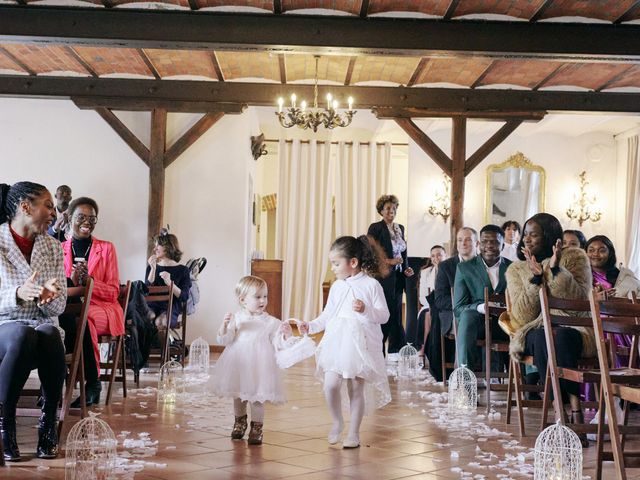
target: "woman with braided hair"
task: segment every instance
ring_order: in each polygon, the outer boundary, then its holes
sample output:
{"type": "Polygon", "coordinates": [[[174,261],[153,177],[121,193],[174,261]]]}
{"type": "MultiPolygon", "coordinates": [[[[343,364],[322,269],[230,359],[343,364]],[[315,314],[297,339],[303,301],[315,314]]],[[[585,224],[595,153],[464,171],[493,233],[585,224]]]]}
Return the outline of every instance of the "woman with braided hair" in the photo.
{"type": "Polygon", "coordinates": [[[66,282],[62,250],[58,241],[47,234],[47,229],[55,215],[53,199],[46,187],[32,182],[20,182],[11,186],[4,184],[0,185],[0,402],[4,407],[1,423],[1,432],[4,445],[4,458],[8,461],[19,461],[21,457],[16,438],[16,408],[19,397],[32,369],[38,369],[44,400],[38,428],[38,442],[36,456],[40,458],[55,458],[58,453],[57,421],[56,417],[66,371],[63,343],[57,317],[64,311],[66,304],[66,282]]]}

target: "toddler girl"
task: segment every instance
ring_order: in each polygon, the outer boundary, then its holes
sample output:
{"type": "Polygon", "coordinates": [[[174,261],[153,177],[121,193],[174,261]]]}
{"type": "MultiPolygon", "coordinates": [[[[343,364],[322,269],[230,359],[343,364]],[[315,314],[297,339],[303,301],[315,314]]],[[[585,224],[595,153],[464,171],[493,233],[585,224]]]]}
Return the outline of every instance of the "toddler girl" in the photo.
{"type": "Polygon", "coordinates": [[[218,333],[217,341],[226,346],[214,368],[213,377],[213,391],[217,396],[234,398],[235,423],[231,435],[232,439],[242,439],[247,428],[247,402],[251,404],[251,427],[248,439],[248,444],[257,445],[262,443],[263,435],[264,401],[282,405],[285,401],[284,390],[280,372],[276,362],[276,349],[274,345],[291,335],[291,327],[265,312],[267,304],[267,285],[263,279],[253,276],[244,276],[238,283],[235,289],[235,293],[242,308],[235,314],[227,313],[218,333]]]}
{"type": "Polygon", "coordinates": [[[343,442],[343,448],[356,448],[360,446],[359,429],[365,410],[365,387],[372,387],[367,389],[367,406],[379,408],[387,404],[391,399],[382,349],[382,333],[380,325],[388,322],[389,314],[382,286],[371,276],[381,274],[384,262],[377,246],[369,241],[367,236],[354,237],[347,236],[336,239],[330,249],[329,258],[332,270],[337,278],[331,287],[325,310],[312,322],[297,321],[301,333],[325,332],[316,352],[317,373],[323,376],[325,397],[333,419],[333,426],[328,436],[328,443],[334,444],[338,443],[344,425],[341,406],[341,388],[343,380],[347,380],[351,418],[348,436],[343,442]]]}

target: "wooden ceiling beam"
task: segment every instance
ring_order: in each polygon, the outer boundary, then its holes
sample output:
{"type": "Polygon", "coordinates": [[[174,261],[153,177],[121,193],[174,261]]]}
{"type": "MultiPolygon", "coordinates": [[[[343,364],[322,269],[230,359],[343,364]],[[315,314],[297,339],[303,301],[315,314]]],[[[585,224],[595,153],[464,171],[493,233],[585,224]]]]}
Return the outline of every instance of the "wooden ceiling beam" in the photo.
{"type": "MultiPolygon", "coordinates": [[[[319,97],[323,98],[329,90],[343,105],[350,94],[357,100],[355,107],[360,109],[377,108],[415,109],[415,111],[448,112],[470,116],[475,113],[479,116],[495,115],[504,112],[587,111],[621,113],[640,113],[640,95],[634,93],[512,90],[424,88],[349,86],[319,86],[319,97]]],[[[216,106],[213,110],[221,110],[223,105],[275,106],[277,98],[295,93],[301,98],[313,98],[313,85],[290,85],[259,83],[130,79],[28,76],[0,76],[0,95],[70,98],[115,99],[132,102],[183,103],[193,102],[216,106]]]]}
{"type": "Polygon", "coordinates": [[[153,246],[151,240],[158,235],[163,223],[165,175],[164,160],[166,145],[166,141],[167,111],[163,109],[154,109],[151,113],[151,128],[150,143],[149,166],[149,191],[148,214],[148,256],[152,253],[153,246]]]}
{"type": "Polygon", "coordinates": [[[79,109],[85,109],[108,108],[113,110],[130,111],[149,111],[160,108],[166,109],[168,112],[185,113],[209,113],[220,112],[228,114],[238,114],[243,113],[247,106],[246,104],[225,103],[217,102],[183,101],[159,100],[152,100],[110,97],[70,97],[79,109]]]}
{"type": "Polygon", "coordinates": [[[408,87],[415,85],[427,64],[428,64],[429,60],[428,58],[421,58],[407,84],[408,87]]]}
{"type": "Polygon", "coordinates": [[[77,62],[81,64],[84,69],[94,78],[100,77],[95,71],[93,67],[81,56],[76,52],[74,48],[70,46],[66,46],[65,49],[77,62]]]}
{"type": "Polygon", "coordinates": [[[529,20],[531,22],[537,22],[551,5],[553,2],[553,0],[545,0],[536,11],[529,20]]]}
{"type": "Polygon", "coordinates": [[[522,124],[523,120],[519,119],[514,119],[508,121],[493,135],[467,159],[464,170],[466,177],[474,169],[518,127],[522,124]]]}
{"type": "Polygon", "coordinates": [[[449,20],[452,18],[459,3],[459,0],[451,0],[451,1],[444,15],[443,16],[443,20],[449,20]]]}
{"type": "Polygon", "coordinates": [[[347,70],[345,77],[344,85],[346,86],[350,85],[352,78],[353,72],[357,58],[356,56],[350,58],[347,70]]]}
{"type": "Polygon", "coordinates": [[[19,66],[19,67],[30,75],[35,76],[36,74],[34,70],[32,69],[25,63],[15,56],[4,47],[0,46],[0,53],[1,53],[10,60],[19,66]]]}
{"type": "Polygon", "coordinates": [[[640,11],[640,0],[636,0],[633,5],[628,8],[625,12],[612,22],[613,24],[617,24],[628,21],[632,20],[640,11]]]}
{"type": "Polygon", "coordinates": [[[488,120],[508,120],[515,119],[525,121],[539,121],[548,113],[544,111],[499,111],[469,112],[446,110],[441,111],[430,109],[419,109],[411,107],[407,108],[397,108],[379,107],[372,110],[378,119],[415,118],[450,118],[456,116],[461,116],[469,119],[488,120]]]}
{"type": "Polygon", "coordinates": [[[210,51],[210,58],[218,79],[218,81],[223,82],[225,81],[224,75],[222,71],[217,57],[216,52],[212,51],[211,53],[210,51]]]}
{"type": "Polygon", "coordinates": [[[284,54],[278,54],[279,70],[281,83],[286,85],[287,81],[286,70],[286,65],[285,58],[284,54]]]}
{"type": "Polygon", "coordinates": [[[147,54],[143,49],[139,48],[140,49],[136,49],[137,52],[149,70],[156,80],[160,80],[162,78],[151,60],[147,54]]]}
{"type": "Polygon", "coordinates": [[[110,110],[106,108],[97,108],[96,111],[105,121],[122,139],[140,158],[148,167],[149,165],[150,151],[122,121],[110,110]]]}
{"type": "Polygon", "coordinates": [[[569,61],[640,61],[640,26],[586,23],[562,24],[553,22],[445,21],[432,19],[287,15],[267,15],[232,13],[202,15],[191,11],[163,11],[120,9],[82,9],[71,7],[49,7],[0,5],[0,42],[60,44],[138,48],[267,51],[273,53],[293,53],[298,52],[343,55],[375,55],[426,56],[431,55],[476,56],[480,54],[494,58],[565,58],[569,61]]]}
{"type": "Polygon", "coordinates": [[[363,18],[367,17],[369,8],[370,1],[368,0],[360,0],[362,1],[360,10],[359,15],[362,19],[363,18]]]}
{"type": "Polygon", "coordinates": [[[453,164],[451,159],[442,151],[432,139],[425,133],[410,119],[395,119],[396,122],[419,147],[442,169],[444,173],[451,177],[453,164]]]}
{"type": "Polygon", "coordinates": [[[216,112],[214,113],[207,113],[171,146],[165,153],[163,162],[166,169],[169,166],[185,151],[192,145],[217,122],[225,115],[221,112],[216,112]]]}

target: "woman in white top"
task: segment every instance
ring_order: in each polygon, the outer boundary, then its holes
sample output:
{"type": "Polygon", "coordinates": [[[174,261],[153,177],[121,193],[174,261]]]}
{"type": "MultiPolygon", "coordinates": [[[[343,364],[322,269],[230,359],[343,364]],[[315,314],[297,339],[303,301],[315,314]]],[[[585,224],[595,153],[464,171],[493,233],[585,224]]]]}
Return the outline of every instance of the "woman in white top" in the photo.
{"type": "Polygon", "coordinates": [[[503,247],[501,254],[502,257],[512,261],[518,261],[517,251],[521,233],[521,229],[520,224],[516,221],[511,220],[506,222],[502,225],[502,229],[505,233],[505,237],[503,247]]]}
{"type": "Polygon", "coordinates": [[[419,300],[422,308],[418,315],[416,342],[423,342],[417,345],[419,356],[424,357],[424,353],[427,338],[431,325],[431,319],[429,301],[433,301],[433,293],[435,290],[435,280],[440,262],[448,258],[446,251],[441,245],[434,245],[430,251],[430,265],[421,270],[419,288],[419,300]]]}

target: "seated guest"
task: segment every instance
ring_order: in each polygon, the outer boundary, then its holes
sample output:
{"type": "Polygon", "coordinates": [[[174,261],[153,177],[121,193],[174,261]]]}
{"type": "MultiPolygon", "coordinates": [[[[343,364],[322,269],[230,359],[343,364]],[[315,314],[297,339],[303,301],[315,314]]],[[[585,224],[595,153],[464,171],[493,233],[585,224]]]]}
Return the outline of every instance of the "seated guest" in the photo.
{"type": "MultiPolygon", "coordinates": [[[[72,237],[63,244],[65,272],[70,284],[74,286],[84,285],[88,275],[93,278],[93,291],[88,311],[87,333],[85,338],[84,355],[86,405],[99,404],[101,388],[99,377],[100,354],[98,342],[98,335],[123,335],[125,330],[123,311],[118,301],[119,291],[119,275],[116,251],[114,245],[110,242],[95,238],[92,234],[98,220],[98,205],[92,198],[82,197],[73,200],[68,209],[72,237]]],[[[65,340],[68,352],[75,342],[75,319],[61,318],[61,323],[70,338],[65,340]]],[[[79,398],[73,406],[79,406],[79,398]]]]}
{"type": "Polygon", "coordinates": [[[435,280],[437,273],[439,264],[448,257],[445,250],[441,245],[434,245],[430,251],[430,265],[421,270],[419,288],[419,300],[422,307],[423,307],[418,316],[418,325],[416,339],[417,344],[415,346],[419,348],[418,355],[424,358],[424,352],[426,340],[431,326],[431,319],[429,303],[434,301],[435,289],[435,280]]]}
{"type": "MultiPolygon", "coordinates": [[[[154,253],[149,258],[145,276],[147,285],[156,286],[169,286],[173,281],[173,299],[170,326],[175,327],[178,322],[178,317],[182,312],[183,304],[188,298],[191,282],[189,269],[185,266],[178,263],[182,256],[176,236],[163,229],[155,241],[154,253]]],[[[166,311],[168,307],[168,302],[150,302],[149,307],[155,315],[155,323],[158,328],[163,328],[166,324],[166,311]]]]}
{"type": "Polygon", "coordinates": [[[62,185],[57,188],[55,198],[56,200],[55,217],[48,229],[48,234],[52,236],[61,242],[66,241],[66,235],[69,219],[67,210],[72,198],[72,192],[70,187],[66,185],[62,185]]]}
{"type": "MultiPolygon", "coordinates": [[[[458,365],[466,365],[473,369],[482,363],[478,361],[476,341],[485,338],[484,317],[486,307],[484,296],[484,291],[487,287],[490,293],[504,293],[506,286],[505,273],[511,261],[500,256],[504,237],[504,232],[499,226],[490,224],[483,227],[480,232],[480,255],[469,260],[458,264],[454,284],[454,311],[457,323],[456,349],[458,365]]],[[[499,329],[495,317],[494,321],[495,327],[492,331],[495,338],[507,340],[508,336],[499,329]]]]}
{"type": "Polygon", "coordinates": [[[520,224],[516,221],[511,220],[506,222],[502,225],[502,229],[505,233],[504,244],[501,252],[501,256],[511,261],[517,261],[517,251],[521,233],[521,229],[520,224]]]}
{"type": "Polygon", "coordinates": [[[595,286],[599,286],[605,293],[607,297],[628,297],[629,292],[636,292],[640,297],[640,281],[630,269],[621,266],[617,267],[617,259],[615,249],[610,239],[603,235],[597,235],[586,241],[586,251],[591,265],[594,283],[595,286]]]}
{"type": "Polygon", "coordinates": [[[564,230],[562,240],[562,248],[572,247],[579,248],[584,250],[586,245],[586,239],[583,233],[579,230],[564,230]]]}
{"type": "Polygon", "coordinates": [[[19,397],[32,369],[37,368],[43,392],[42,414],[38,424],[38,440],[36,456],[40,458],[54,458],[58,455],[57,410],[66,373],[65,352],[57,317],[64,311],[66,304],[66,289],[62,250],[58,241],[47,234],[47,229],[54,215],[54,206],[51,194],[44,186],[29,182],[19,182],[10,187],[5,184],[0,185],[0,403],[5,408],[0,421],[0,427],[4,449],[4,459],[8,461],[19,461],[21,457],[16,438],[16,409],[19,397]]]}
{"type": "Polygon", "coordinates": [[[473,228],[467,227],[463,227],[456,233],[456,238],[457,254],[440,263],[437,274],[435,284],[435,304],[439,312],[441,330],[443,335],[449,334],[452,328],[453,312],[451,293],[453,287],[457,267],[459,263],[470,260],[476,256],[477,252],[477,233],[473,228]]]}
{"type": "MultiPolygon", "coordinates": [[[[539,372],[546,372],[548,358],[539,297],[539,292],[544,280],[552,296],[567,299],[587,300],[592,284],[592,276],[588,258],[585,252],[578,248],[570,247],[562,249],[563,230],[557,218],[547,213],[538,213],[525,222],[519,257],[521,261],[513,262],[509,267],[506,274],[508,290],[511,298],[511,328],[514,332],[510,344],[510,350],[513,357],[520,360],[524,356],[533,355],[534,362],[539,372]]],[[[576,368],[580,357],[592,357],[596,354],[595,339],[592,329],[577,327],[565,327],[556,329],[554,334],[558,367],[576,368]]],[[[561,379],[560,386],[571,404],[571,420],[575,423],[583,423],[583,415],[579,394],[579,384],[561,379]]],[[[589,443],[585,435],[581,435],[581,441],[585,447],[589,443]]]]}

